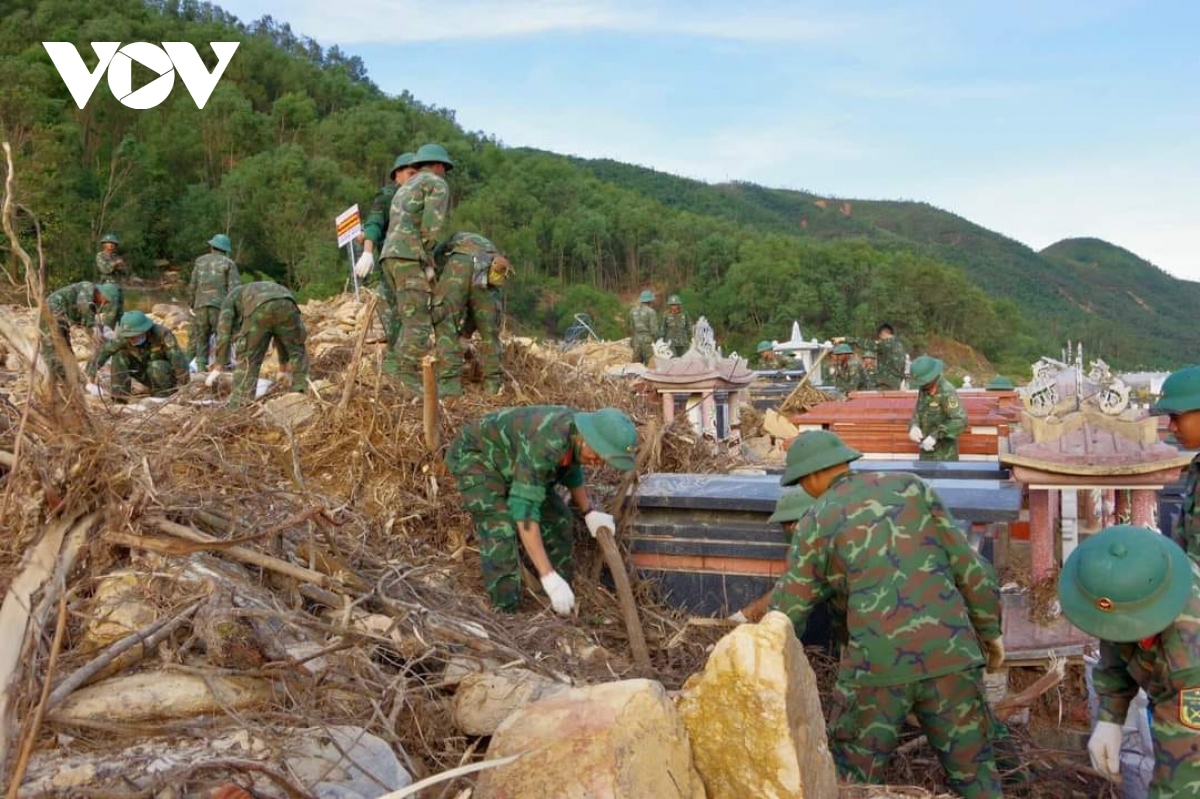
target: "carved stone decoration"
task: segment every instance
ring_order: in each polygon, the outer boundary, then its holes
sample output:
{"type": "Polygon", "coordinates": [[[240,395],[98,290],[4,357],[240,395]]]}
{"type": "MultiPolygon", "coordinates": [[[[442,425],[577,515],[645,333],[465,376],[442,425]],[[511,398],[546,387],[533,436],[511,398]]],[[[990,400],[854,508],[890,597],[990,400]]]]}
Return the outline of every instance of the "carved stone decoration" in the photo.
{"type": "Polygon", "coordinates": [[[711,358],[720,358],[720,353],[715,342],[715,335],[710,323],[705,316],[701,316],[694,327],[693,337],[691,347],[700,355],[711,358]]]}
{"type": "Polygon", "coordinates": [[[661,338],[653,342],[652,347],[653,353],[656,363],[674,357],[674,352],[670,344],[661,338]]]}
{"type": "MultiPolygon", "coordinates": [[[[1101,359],[1092,360],[1090,369],[1084,374],[1082,344],[1075,348],[1074,363],[1069,363],[1048,357],[1043,357],[1031,367],[1033,378],[1029,385],[1018,389],[1018,393],[1031,417],[1042,418],[1082,410],[1090,406],[1109,416],[1118,416],[1129,408],[1130,389],[1118,375],[1113,374],[1108,364],[1101,359]]],[[[1070,358],[1071,344],[1063,353],[1070,358]]]]}

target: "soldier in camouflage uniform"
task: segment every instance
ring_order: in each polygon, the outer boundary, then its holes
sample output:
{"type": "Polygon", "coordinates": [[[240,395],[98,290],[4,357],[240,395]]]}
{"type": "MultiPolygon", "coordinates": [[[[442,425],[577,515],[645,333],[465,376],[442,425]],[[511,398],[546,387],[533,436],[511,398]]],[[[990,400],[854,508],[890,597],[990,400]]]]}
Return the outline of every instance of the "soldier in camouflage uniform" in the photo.
{"type": "Polygon", "coordinates": [[[841,343],[834,347],[831,353],[833,363],[830,378],[834,386],[843,394],[848,395],[851,391],[867,390],[870,386],[867,374],[862,364],[854,354],[853,349],[849,344],[841,343]]]}
{"type": "Polygon", "coordinates": [[[876,388],[882,390],[899,390],[906,374],[907,354],[903,343],[896,335],[890,323],[882,322],[877,329],[875,347],[877,358],[877,366],[874,378],[876,388]]]}
{"type": "Polygon", "coordinates": [[[830,744],[841,776],[860,781],[880,781],[908,713],[914,713],[947,773],[949,785],[967,799],[1001,796],[991,743],[996,723],[986,705],[982,683],[982,665],[995,670],[1003,663],[999,595],[992,568],[971,547],[934,490],[912,474],[852,472],[848,464],[861,456],[828,430],[802,434],[789,448],[783,486],[797,485],[817,500],[800,520],[788,555],[787,568],[772,594],[770,609],[786,612],[802,634],[812,609],[827,599],[834,614],[842,614],[849,639],[841,657],[830,715],[830,744]]]}
{"type": "Polygon", "coordinates": [[[115,282],[118,278],[126,276],[127,268],[123,258],[115,254],[120,243],[119,239],[115,233],[107,233],[100,240],[102,248],[95,256],[95,264],[97,272],[98,282],[109,283],[115,282]]]}
{"type": "Polygon", "coordinates": [[[1100,640],[1100,660],[1092,675],[1099,702],[1098,721],[1088,744],[1093,767],[1113,780],[1119,777],[1123,725],[1131,702],[1141,687],[1147,693],[1152,714],[1151,729],[1155,752],[1155,766],[1149,788],[1149,799],[1170,799],[1200,796],[1200,569],[1176,543],[1148,528],[1117,524],[1089,537],[1070,554],[1059,577],[1059,598],[1063,612],[1076,627],[1100,640]]]}
{"type": "Polygon", "coordinates": [[[923,461],[953,461],[958,459],[958,437],[968,428],[968,416],[952,384],[942,376],[943,366],[942,360],[926,355],[914,360],[911,367],[912,381],[918,388],[918,398],[910,424],[909,438],[920,447],[919,459],[923,461]]]}
{"type": "Polygon", "coordinates": [[[131,396],[133,378],[145,385],[156,398],[168,396],[188,381],[187,359],[171,331],[164,326],[154,323],[143,311],[133,310],[123,314],[115,337],[100,348],[94,360],[87,368],[89,388],[94,390],[96,376],[101,368],[111,359],[111,391],[114,398],[122,402],[131,396]]]}
{"type": "MultiPolygon", "coordinates": [[[[64,367],[56,350],[56,340],[65,348],[64,353],[71,352],[70,331],[72,325],[97,329],[97,341],[105,334],[104,329],[115,327],[123,312],[123,291],[118,285],[109,283],[99,285],[85,281],[69,285],[50,294],[46,301],[46,308],[53,322],[48,327],[44,319],[40,321],[40,351],[48,369],[61,378],[65,376],[64,367]]],[[[106,334],[111,335],[111,329],[106,334]]]]}
{"type": "Polygon", "coordinates": [[[381,254],[382,266],[395,291],[400,331],[393,349],[396,377],[402,386],[419,392],[421,359],[430,350],[434,333],[431,311],[436,270],[433,251],[446,224],[449,208],[449,187],[443,175],[454,166],[444,148],[436,144],[427,144],[419,148],[413,159],[418,172],[398,189],[391,203],[388,229],[381,254]]]}
{"type": "Polygon", "coordinates": [[[756,363],[755,368],[758,370],[776,370],[781,368],[778,356],[774,351],[772,341],[762,340],[756,346],[756,363]]]}
{"type": "Polygon", "coordinates": [[[637,437],[633,423],[621,412],[611,408],[588,413],[561,406],[529,406],[498,410],[467,425],[451,445],[446,460],[478,536],[484,583],[495,608],[514,613],[521,600],[521,575],[518,542],[529,557],[556,612],[567,616],[574,606],[574,596],[568,584],[573,572],[573,544],[570,513],[554,486],[566,487],[593,537],[602,526],[614,529],[613,517],[593,507],[585,487],[582,467],[606,464],[623,472],[633,469],[637,437]]]}
{"type": "MultiPolygon", "coordinates": [[[[373,199],[360,239],[364,251],[354,266],[358,279],[364,279],[374,271],[375,262],[374,251],[381,251],[388,230],[391,204],[396,192],[417,172],[413,165],[414,153],[403,153],[396,157],[390,176],[390,182],[379,190],[373,199]]],[[[380,298],[378,314],[388,343],[387,370],[393,373],[397,372],[392,350],[399,335],[400,328],[399,317],[396,307],[396,293],[385,271],[380,269],[377,274],[375,289],[380,298]]]]}
{"type": "Polygon", "coordinates": [[[237,286],[230,291],[223,302],[218,321],[214,364],[211,368],[207,384],[211,385],[222,370],[222,365],[228,361],[230,345],[235,341],[239,358],[234,374],[234,386],[228,407],[239,407],[254,397],[258,379],[268,348],[273,344],[277,353],[281,374],[291,374],[291,391],[303,393],[307,390],[309,362],[305,347],[306,330],[293,294],[283,286],[270,281],[259,281],[237,286]]]}
{"type": "MultiPolygon", "coordinates": [[[[1163,383],[1159,400],[1151,410],[1152,415],[1169,415],[1169,429],[1183,449],[1200,449],[1200,366],[1188,366],[1171,374],[1163,383]]],[[[1200,563],[1200,468],[1200,454],[1190,464],[1187,473],[1181,511],[1169,535],[1195,562],[1200,563]]]]}
{"type": "Polygon", "coordinates": [[[482,368],[485,394],[500,393],[503,384],[502,355],[500,333],[502,306],[501,288],[511,274],[511,266],[508,260],[489,239],[476,233],[458,232],[435,248],[434,256],[440,273],[435,290],[433,312],[437,344],[439,393],[448,396],[459,396],[462,391],[463,349],[460,339],[479,331],[480,341],[475,351],[482,368]]]}
{"type": "Polygon", "coordinates": [[[690,346],[693,333],[691,324],[687,314],[683,311],[680,296],[672,293],[667,300],[667,312],[663,315],[659,337],[667,342],[671,347],[676,358],[682,356],[690,346]]]}
{"type": "Polygon", "coordinates": [[[227,256],[232,250],[231,240],[224,234],[216,234],[209,241],[210,251],[196,259],[189,282],[189,302],[193,312],[188,348],[189,360],[194,359],[197,371],[206,371],[208,367],[209,345],[210,336],[215,334],[221,305],[230,290],[241,283],[236,263],[227,256]]]}
{"type": "Polygon", "coordinates": [[[659,330],[659,326],[657,314],[651,304],[655,300],[654,293],[648,289],[641,292],[639,299],[639,304],[632,308],[629,315],[629,329],[634,362],[645,364],[649,365],[653,357],[653,345],[659,330]]]}

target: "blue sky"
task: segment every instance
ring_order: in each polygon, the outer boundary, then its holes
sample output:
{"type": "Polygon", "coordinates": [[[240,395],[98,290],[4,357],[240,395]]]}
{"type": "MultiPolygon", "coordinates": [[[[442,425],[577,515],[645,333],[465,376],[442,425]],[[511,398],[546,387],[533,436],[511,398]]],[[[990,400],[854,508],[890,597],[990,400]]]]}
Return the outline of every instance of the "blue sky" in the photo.
{"type": "Polygon", "coordinates": [[[924,200],[1039,249],[1064,237],[1096,236],[1125,247],[1179,277],[1200,281],[1200,3],[1112,0],[847,2],[564,0],[361,0],[352,6],[305,0],[231,0],[217,3],[247,22],[268,14],[320,42],[362,57],[374,82],[390,94],[406,90],[426,103],[452,108],[463,127],[493,134],[506,144],[625,161],[712,182],[736,179],[847,198],[924,200]]]}

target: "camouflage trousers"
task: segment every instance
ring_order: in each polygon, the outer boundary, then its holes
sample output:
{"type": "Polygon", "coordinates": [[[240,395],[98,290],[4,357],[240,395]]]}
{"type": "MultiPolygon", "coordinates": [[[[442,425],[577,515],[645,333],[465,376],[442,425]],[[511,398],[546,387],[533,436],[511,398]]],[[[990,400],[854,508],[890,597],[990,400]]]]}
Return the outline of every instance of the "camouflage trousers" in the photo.
{"type": "Polygon", "coordinates": [[[478,331],[481,339],[475,350],[481,364],[485,391],[491,393],[499,391],[502,385],[502,351],[499,336],[501,317],[501,293],[496,289],[473,285],[474,259],[472,255],[455,253],[448,259],[435,291],[434,316],[439,367],[438,374],[439,383],[452,390],[456,385],[461,392],[461,381],[464,363],[464,349],[462,341],[478,331]]]}
{"type": "Polygon", "coordinates": [[[64,366],[57,353],[55,341],[65,346],[65,352],[73,352],[70,341],[71,326],[69,321],[64,318],[55,318],[52,326],[48,328],[44,322],[38,325],[41,332],[40,341],[40,352],[48,370],[59,379],[65,379],[65,371],[64,366]]]}
{"type": "MultiPolygon", "coordinates": [[[[469,455],[453,452],[446,457],[465,507],[472,517],[479,544],[482,573],[485,587],[495,608],[507,612],[515,612],[521,601],[520,539],[507,505],[508,483],[469,455]]],[[[570,583],[574,568],[573,550],[572,515],[566,503],[552,490],[540,507],[540,533],[551,566],[570,583]]]]}
{"type": "Polygon", "coordinates": [[[648,338],[643,338],[633,337],[631,340],[631,346],[633,350],[633,358],[634,362],[649,365],[653,357],[653,340],[648,338]]]}
{"type": "Polygon", "coordinates": [[[400,329],[384,369],[403,385],[419,393],[421,389],[421,360],[430,351],[434,330],[430,307],[431,297],[429,284],[426,278],[424,265],[418,261],[394,258],[383,259],[382,267],[396,292],[396,320],[400,329]]]}
{"type": "Polygon", "coordinates": [[[982,668],[965,671],[900,685],[884,686],[848,686],[839,681],[834,687],[829,726],[830,745],[840,776],[858,782],[877,783],[882,780],[887,763],[898,744],[900,730],[910,712],[914,713],[947,774],[949,787],[967,799],[992,799],[1002,795],[992,748],[992,740],[998,726],[986,702],[982,680],[982,668]]]}
{"type": "Polygon", "coordinates": [[[114,398],[125,399],[132,394],[132,381],[136,380],[148,388],[154,397],[164,397],[170,395],[181,383],[177,379],[173,366],[168,360],[150,357],[144,358],[135,353],[120,351],[111,357],[111,393],[114,398]]]}
{"type": "MultiPolygon", "coordinates": [[[[1177,797],[1200,796],[1200,730],[1186,725],[1181,718],[1181,697],[1172,697],[1170,701],[1155,703],[1152,708],[1151,731],[1154,747],[1155,763],[1148,794],[1149,799],[1173,799],[1177,797]]],[[[1189,708],[1189,713],[1193,714],[1200,710],[1194,707],[1189,708]]]]}
{"type": "Polygon", "coordinates": [[[220,307],[207,305],[194,309],[189,334],[188,350],[186,354],[189,360],[195,359],[199,373],[207,371],[210,348],[210,337],[217,332],[217,325],[220,312],[220,307]]]}
{"type": "Polygon", "coordinates": [[[958,439],[937,439],[934,449],[930,451],[920,450],[919,460],[924,461],[955,461],[959,460],[958,439]]]}
{"type": "Polygon", "coordinates": [[[378,296],[380,301],[377,305],[377,313],[386,338],[389,355],[394,346],[400,331],[399,319],[396,307],[396,293],[385,269],[380,268],[374,271],[375,277],[373,290],[378,296]]]}
{"type": "Polygon", "coordinates": [[[268,349],[273,343],[281,365],[292,364],[292,391],[303,392],[307,390],[309,362],[305,347],[306,331],[298,307],[290,300],[281,298],[267,301],[261,305],[243,321],[235,346],[239,358],[234,373],[234,385],[229,407],[239,407],[254,398],[257,382],[268,349]]]}

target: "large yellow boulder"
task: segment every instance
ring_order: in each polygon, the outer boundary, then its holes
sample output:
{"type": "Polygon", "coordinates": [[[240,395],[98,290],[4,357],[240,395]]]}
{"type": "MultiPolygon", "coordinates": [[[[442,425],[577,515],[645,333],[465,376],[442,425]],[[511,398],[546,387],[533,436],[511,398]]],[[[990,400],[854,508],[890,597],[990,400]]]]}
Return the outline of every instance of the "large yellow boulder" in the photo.
{"type": "Polygon", "coordinates": [[[514,711],[498,728],[487,751],[489,759],[524,753],[515,763],[482,772],[475,791],[475,799],[705,799],[704,787],[692,763],[687,734],[670,699],[659,683],[647,680],[630,680],[572,689],[514,711]]]}
{"type": "Polygon", "coordinates": [[[677,704],[691,740],[694,760],[711,799],[825,799],[838,796],[837,778],[828,742],[815,676],[786,614],[771,612],[758,624],[742,624],[718,642],[702,673],[694,675],[685,683],[677,704]]]}

